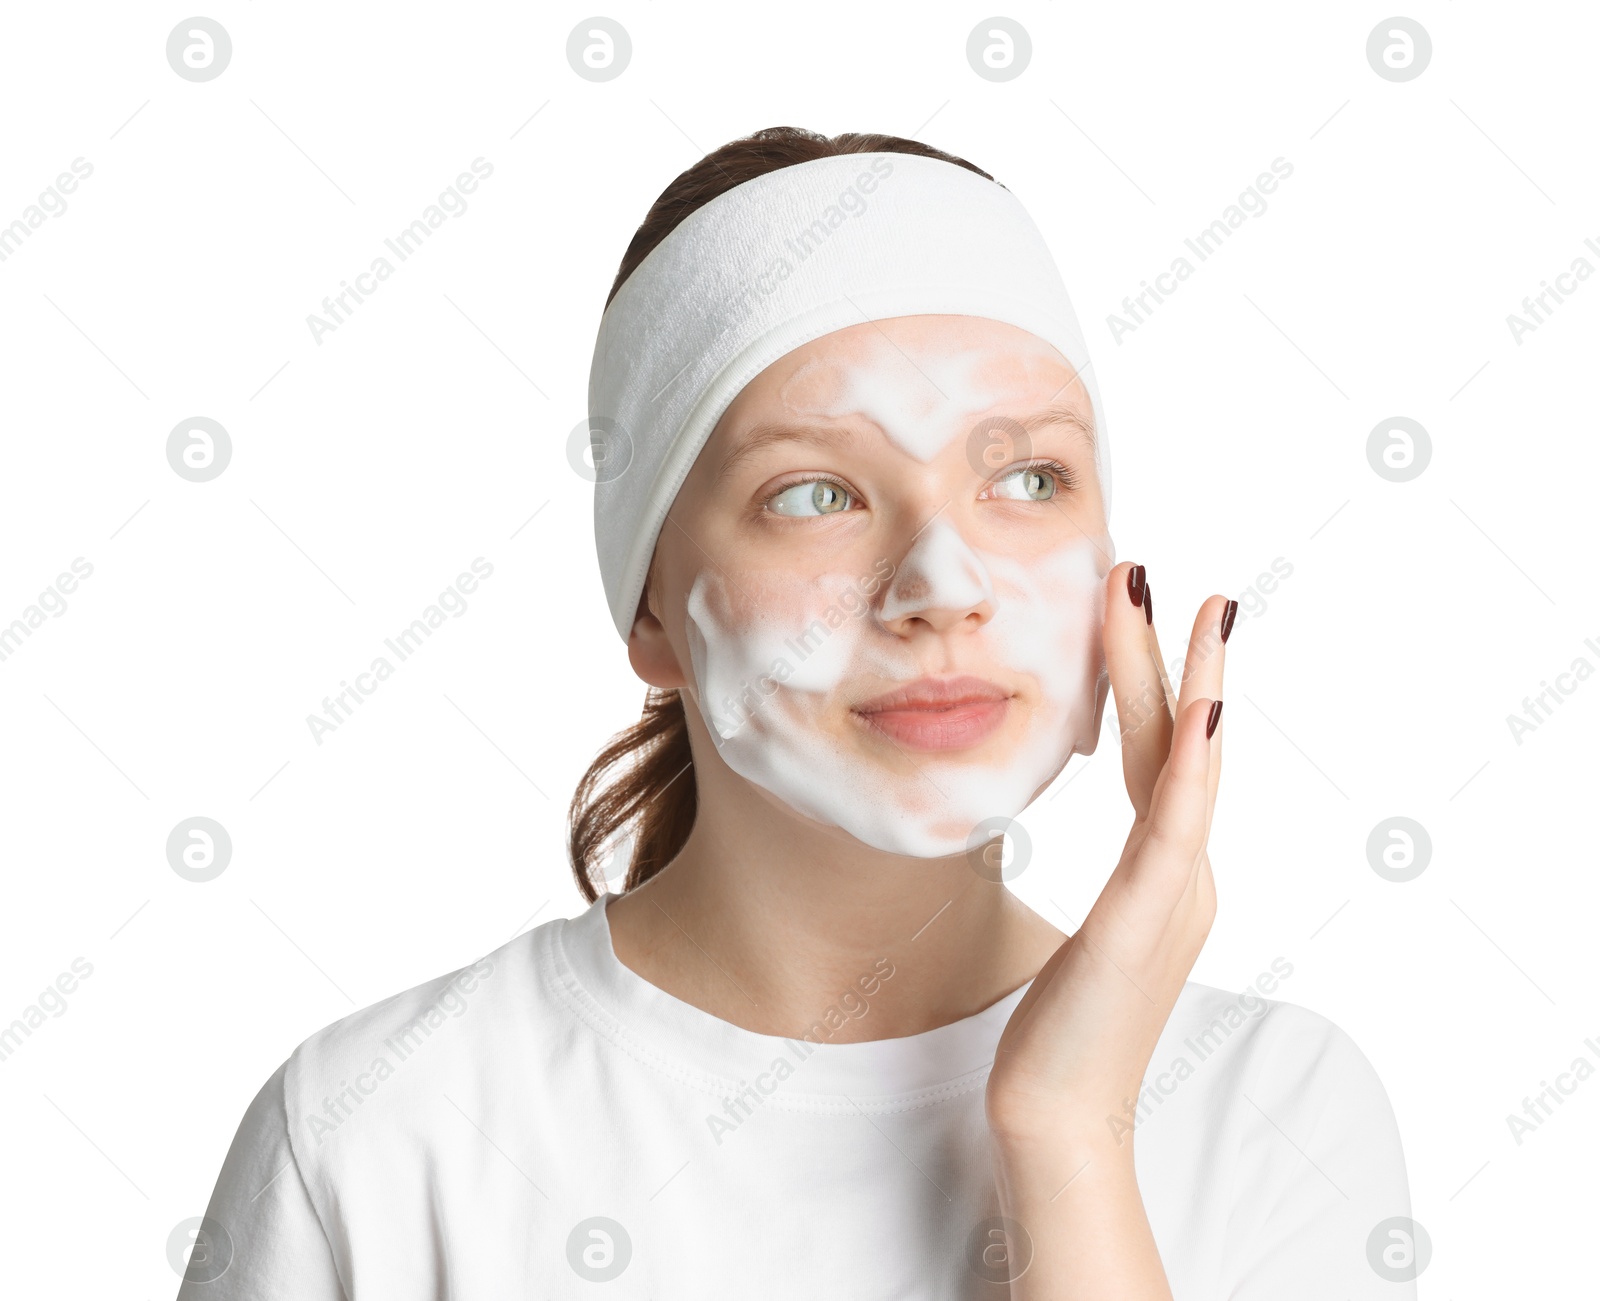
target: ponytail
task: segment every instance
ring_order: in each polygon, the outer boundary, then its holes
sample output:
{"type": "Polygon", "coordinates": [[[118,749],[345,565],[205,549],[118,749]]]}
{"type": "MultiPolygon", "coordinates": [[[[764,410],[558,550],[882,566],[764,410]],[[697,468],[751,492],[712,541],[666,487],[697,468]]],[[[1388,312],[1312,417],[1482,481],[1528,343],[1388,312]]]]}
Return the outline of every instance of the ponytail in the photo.
{"type": "Polygon", "coordinates": [[[697,797],[683,695],[676,689],[649,688],[640,720],[611,739],[582,776],[572,800],[569,822],[569,853],[578,888],[588,902],[597,900],[606,875],[607,859],[630,824],[634,829],[632,851],[622,892],[633,889],[656,874],[678,855],[696,819],[697,797]],[[619,777],[605,786],[606,777],[629,761],[619,777]]]}

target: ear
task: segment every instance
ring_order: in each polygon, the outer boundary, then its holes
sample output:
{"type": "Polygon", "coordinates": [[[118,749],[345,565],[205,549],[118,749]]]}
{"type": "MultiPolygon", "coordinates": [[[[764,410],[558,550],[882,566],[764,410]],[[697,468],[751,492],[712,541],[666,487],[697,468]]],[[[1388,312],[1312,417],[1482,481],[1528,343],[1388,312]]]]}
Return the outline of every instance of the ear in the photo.
{"type": "Polygon", "coordinates": [[[637,676],[649,685],[663,689],[685,687],[688,682],[662,623],[648,607],[647,598],[642,597],[628,640],[628,651],[630,662],[637,676]]]}

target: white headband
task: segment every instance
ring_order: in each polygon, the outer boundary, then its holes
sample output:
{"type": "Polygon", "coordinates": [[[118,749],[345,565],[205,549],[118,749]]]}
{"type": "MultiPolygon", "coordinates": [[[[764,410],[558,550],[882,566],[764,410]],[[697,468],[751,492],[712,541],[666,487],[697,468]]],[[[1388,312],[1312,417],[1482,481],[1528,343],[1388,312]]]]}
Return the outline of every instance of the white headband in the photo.
{"type": "Polygon", "coordinates": [[[963,167],[918,155],[887,152],[834,156],[785,167],[737,185],[688,215],[629,275],[602,316],[589,381],[590,436],[596,465],[594,524],[599,562],[613,621],[627,641],[659,532],[681,485],[719,418],[739,392],[768,365],[811,340],[853,324],[905,315],[956,314],[989,318],[1025,329],[1055,347],[1077,371],[1091,399],[1096,427],[1096,463],[1108,517],[1111,496],[1105,420],[1082,334],[1057,267],[1037,227],[1011,191],[963,167]]]}

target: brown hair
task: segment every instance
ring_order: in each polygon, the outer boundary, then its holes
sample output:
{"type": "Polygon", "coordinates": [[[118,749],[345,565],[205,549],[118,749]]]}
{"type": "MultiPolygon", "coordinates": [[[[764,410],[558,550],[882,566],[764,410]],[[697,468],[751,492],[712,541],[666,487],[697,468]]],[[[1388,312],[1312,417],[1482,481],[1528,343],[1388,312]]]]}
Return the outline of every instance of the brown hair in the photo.
{"type": "MultiPolygon", "coordinates": [[[[595,757],[576,788],[568,813],[568,842],[571,865],[579,889],[588,903],[596,901],[606,853],[632,823],[633,844],[623,892],[633,889],[655,875],[678,854],[691,831],[698,806],[684,702],[679,690],[648,687],[640,721],[613,736],[595,757]]],[[[858,153],[891,152],[942,159],[994,180],[970,162],[914,140],[877,133],[844,133],[830,138],[800,127],[765,128],[721,146],[678,175],[656,199],[630,242],[606,300],[608,304],[639,264],[693,211],[741,183],[788,166],[823,158],[858,153]]]]}

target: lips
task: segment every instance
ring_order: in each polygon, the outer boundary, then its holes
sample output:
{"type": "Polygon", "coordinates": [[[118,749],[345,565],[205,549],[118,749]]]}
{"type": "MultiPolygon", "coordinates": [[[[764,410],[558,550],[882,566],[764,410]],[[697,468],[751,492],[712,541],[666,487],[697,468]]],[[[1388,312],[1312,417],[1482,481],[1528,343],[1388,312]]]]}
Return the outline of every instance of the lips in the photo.
{"type": "Polygon", "coordinates": [[[985,679],[965,675],[949,678],[923,678],[854,706],[853,712],[868,727],[905,746],[923,750],[951,750],[972,747],[993,733],[1004,722],[1012,693],[985,679]]]}

